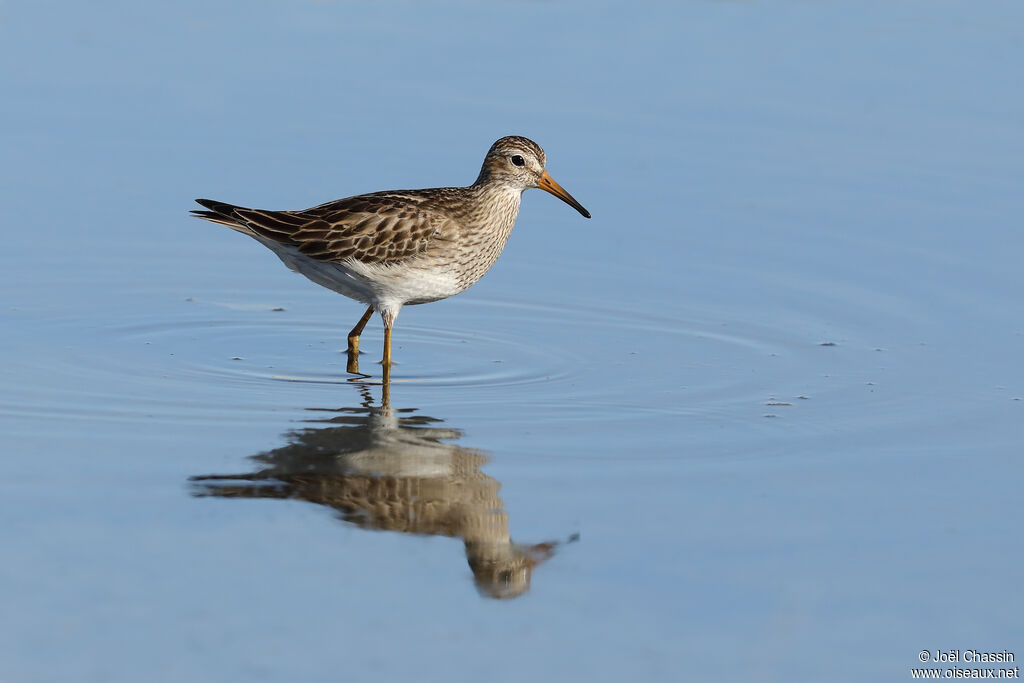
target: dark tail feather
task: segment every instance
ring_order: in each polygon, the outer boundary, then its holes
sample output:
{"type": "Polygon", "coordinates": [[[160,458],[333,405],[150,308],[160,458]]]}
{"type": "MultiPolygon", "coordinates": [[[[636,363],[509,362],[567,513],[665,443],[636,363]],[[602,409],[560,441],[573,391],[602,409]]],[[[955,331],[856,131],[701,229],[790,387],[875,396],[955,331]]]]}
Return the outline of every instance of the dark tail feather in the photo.
{"type": "Polygon", "coordinates": [[[233,217],[236,209],[243,208],[238,206],[214,200],[200,198],[195,200],[196,202],[212,212],[224,216],[233,217]]]}
{"type": "Polygon", "coordinates": [[[206,199],[195,199],[197,203],[205,207],[209,211],[194,210],[190,212],[194,216],[235,228],[241,227],[242,223],[237,216],[235,212],[240,207],[219,201],[206,199]]]}

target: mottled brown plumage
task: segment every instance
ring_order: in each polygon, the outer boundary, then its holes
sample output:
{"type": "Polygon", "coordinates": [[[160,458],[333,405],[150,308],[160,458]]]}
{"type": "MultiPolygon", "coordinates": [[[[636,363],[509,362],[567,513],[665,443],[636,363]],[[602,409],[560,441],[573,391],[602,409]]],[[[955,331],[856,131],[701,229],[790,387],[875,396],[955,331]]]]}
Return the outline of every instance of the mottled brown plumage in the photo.
{"type": "MultiPolygon", "coordinates": [[[[225,225],[254,238],[273,250],[289,268],[328,288],[362,302],[380,314],[385,324],[384,372],[390,366],[390,332],[400,307],[444,299],[467,289],[494,264],[508,240],[518,213],[522,191],[536,186],[561,198],[589,218],[590,214],[546,173],[544,151],[527,137],[511,136],[497,140],[488,152],[478,178],[472,186],[378,192],[341,199],[300,211],[273,211],[248,208],[208,199],[196,200],[208,210],[193,212],[196,216],[225,225]]],[[[349,335],[350,370],[358,351],[358,339],[368,317],[367,313],[349,335]]]]}

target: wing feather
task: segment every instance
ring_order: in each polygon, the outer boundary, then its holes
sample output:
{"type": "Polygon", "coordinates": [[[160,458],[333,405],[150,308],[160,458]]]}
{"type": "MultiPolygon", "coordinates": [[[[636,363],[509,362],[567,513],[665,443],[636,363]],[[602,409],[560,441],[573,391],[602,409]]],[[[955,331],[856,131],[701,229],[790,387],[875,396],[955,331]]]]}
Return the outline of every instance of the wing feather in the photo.
{"type": "Polygon", "coordinates": [[[225,224],[257,237],[293,246],[308,257],[329,262],[341,262],[351,259],[370,264],[382,264],[398,262],[426,253],[437,241],[445,239],[457,226],[449,216],[426,205],[426,196],[417,196],[415,192],[364,195],[338,200],[303,211],[273,211],[247,208],[209,200],[196,200],[210,211],[193,212],[205,219],[225,224]]]}

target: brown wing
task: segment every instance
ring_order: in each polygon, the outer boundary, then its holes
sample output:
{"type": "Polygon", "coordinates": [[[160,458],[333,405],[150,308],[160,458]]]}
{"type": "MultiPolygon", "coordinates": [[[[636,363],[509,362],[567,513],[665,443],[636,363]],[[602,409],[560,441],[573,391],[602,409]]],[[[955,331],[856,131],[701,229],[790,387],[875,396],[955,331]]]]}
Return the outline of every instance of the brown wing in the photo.
{"type": "Polygon", "coordinates": [[[362,195],[332,202],[302,211],[272,211],[246,208],[206,199],[195,200],[210,211],[193,211],[195,215],[265,239],[297,247],[300,252],[317,260],[336,262],[354,259],[364,263],[386,263],[400,261],[424,253],[436,240],[443,240],[451,225],[449,217],[424,208],[419,197],[404,193],[362,195]]]}

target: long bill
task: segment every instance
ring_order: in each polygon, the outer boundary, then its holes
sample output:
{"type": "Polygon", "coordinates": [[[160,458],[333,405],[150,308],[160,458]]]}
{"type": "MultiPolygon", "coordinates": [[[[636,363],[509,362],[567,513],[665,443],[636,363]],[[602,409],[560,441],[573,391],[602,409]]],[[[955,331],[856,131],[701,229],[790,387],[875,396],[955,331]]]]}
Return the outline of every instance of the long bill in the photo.
{"type": "Polygon", "coordinates": [[[559,198],[577,210],[580,214],[589,219],[591,215],[588,211],[554,180],[550,176],[545,169],[540,177],[537,184],[539,188],[550,193],[559,198]]]}

